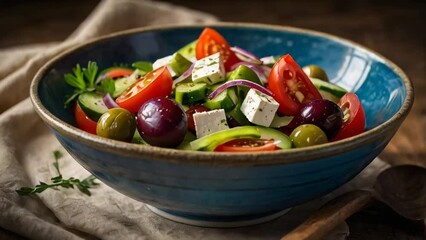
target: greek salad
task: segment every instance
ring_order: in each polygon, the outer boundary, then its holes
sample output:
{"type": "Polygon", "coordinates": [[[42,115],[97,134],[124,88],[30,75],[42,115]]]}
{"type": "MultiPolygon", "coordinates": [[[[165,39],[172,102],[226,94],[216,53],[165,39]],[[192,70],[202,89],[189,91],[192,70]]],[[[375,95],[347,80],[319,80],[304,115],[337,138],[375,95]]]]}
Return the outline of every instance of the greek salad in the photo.
{"type": "Polygon", "coordinates": [[[116,140],[162,147],[201,151],[245,152],[256,151],[271,151],[310,146],[343,139],[362,133],[365,129],[365,116],[361,103],[356,95],[330,82],[324,69],[315,65],[309,65],[301,68],[290,55],[259,57],[248,51],[237,46],[231,47],[224,37],[217,31],[211,28],[205,28],[197,39],[168,56],[163,57],[153,62],[141,61],[126,65],[115,66],[99,72],[96,62],[89,62],[86,67],[76,66],[71,73],[65,74],[64,78],[66,83],[74,87],[74,92],[65,101],[65,106],[72,106],[77,127],[90,133],[116,140]]]}

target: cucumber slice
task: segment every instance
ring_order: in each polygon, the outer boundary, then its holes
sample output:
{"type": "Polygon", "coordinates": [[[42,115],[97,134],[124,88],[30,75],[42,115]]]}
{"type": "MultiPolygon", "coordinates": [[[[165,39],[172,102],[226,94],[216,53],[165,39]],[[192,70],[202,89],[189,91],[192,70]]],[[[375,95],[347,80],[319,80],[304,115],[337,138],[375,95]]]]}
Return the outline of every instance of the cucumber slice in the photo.
{"type": "Polygon", "coordinates": [[[194,40],[194,41],[186,45],[177,51],[177,53],[179,53],[184,57],[189,60],[192,60],[190,59],[195,58],[196,52],[196,48],[197,40],[194,40]]]}
{"type": "Polygon", "coordinates": [[[285,134],[275,129],[266,127],[257,126],[257,127],[260,131],[261,136],[259,137],[262,139],[274,139],[275,144],[282,149],[288,149],[292,148],[292,143],[290,138],[285,134]]]}
{"type": "Polygon", "coordinates": [[[78,98],[78,103],[81,108],[86,114],[88,117],[95,121],[99,121],[98,120],[103,113],[107,112],[108,108],[105,105],[103,101],[103,96],[99,94],[92,92],[87,92],[80,94],[78,98]]]}
{"type": "Polygon", "coordinates": [[[323,90],[319,90],[319,92],[323,99],[326,99],[331,101],[337,104],[340,100],[340,98],[334,95],[329,92],[323,90]]]}
{"type": "Polygon", "coordinates": [[[130,87],[134,85],[138,80],[139,75],[142,75],[142,72],[139,70],[135,70],[135,72],[131,75],[127,77],[121,78],[114,80],[115,89],[113,94],[112,95],[113,98],[117,98],[120,95],[126,90],[130,87]]]}
{"type": "Polygon", "coordinates": [[[310,79],[316,88],[321,91],[327,92],[331,94],[340,99],[341,97],[347,93],[347,90],[335,84],[328,82],[326,82],[320,79],[314,78],[310,78],[310,79]]]}
{"type": "Polygon", "coordinates": [[[237,127],[217,132],[211,134],[190,142],[191,148],[193,150],[209,151],[213,151],[217,146],[233,139],[246,137],[257,138],[261,136],[259,128],[255,126],[240,126],[242,127],[237,127]]]}
{"type": "Polygon", "coordinates": [[[242,112],[240,108],[241,108],[241,102],[239,102],[235,107],[235,108],[228,112],[226,113],[229,115],[234,119],[241,125],[251,125],[250,121],[247,118],[242,112]]]}
{"type": "Polygon", "coordinates": [[[140,135],[140,134],[137,129],[136,129],[133,137],[131,141],[131,143],[141,144],[144,145],[148,145],[148,143],[146,143],[140,135]]]}
{"type": "Polygon", "coordinates": [[[181,83],[176,86],[175,93],[175,100],[179,103],[184,105],[196,102],[204,99],[206,95],[207,85],[206,83],[181,83]]]}
{"type": "Polygon", "coordinates": [[[274,128],[278,128],[281,127],[286,126],[292,121],[293,117],[293,116],[282,116],[275,115],[270,125],[270,127],[274,128]]]}
{"type": "Polygon", "coordinates": [[[192,62],[187,59],[177,52],[177,53],[174,54],[173,57],[170,62],[170,67],[174,70],[177,75],[182,75],[185,71],[189,69],[189,68],[192,64],[192,62]]]}
{"type": "Polygon", "coordinates": [[[196,141],[196,136],[192,133],[189,131],[188,130],[184,138],[184,139],[181,144],[177,147],[177,149],[188,150],[192,150],[190,142],[194,141],[195,139],[196,141]]]}
{"type": "MultiPolygon", "coordinates": [[[[233,71],[231,73],[228,78],[229,81],[239,79],[244,79],[256,83],[260,85],[263,85],[258,76],[253,70],[246,66],[242,65],[240,65],[233,71]]],[[[240,96],[243,100],[250,88],[245,86],[237,86],[239,98],[240,96]]]]}
{"type": "MultiPolygon", "coordinates": [[[[230,111],[235,108],[238,102],[238,98],[234,88],[227,88],[222,92],[212,99],[206,99],[206,101],[203,105],[211,109],[223,109],[227,112],[230,111]]],[[[221,85],[222,84],[219,84],[212,86],[211,92],[212,91],[221,85]]]]}

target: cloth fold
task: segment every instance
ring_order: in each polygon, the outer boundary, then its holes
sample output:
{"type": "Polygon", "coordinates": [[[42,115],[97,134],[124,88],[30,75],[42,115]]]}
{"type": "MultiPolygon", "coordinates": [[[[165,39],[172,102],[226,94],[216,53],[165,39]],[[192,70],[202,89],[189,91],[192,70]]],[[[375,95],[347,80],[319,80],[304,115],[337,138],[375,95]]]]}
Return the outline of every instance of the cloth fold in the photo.
{"type": "MultiPolygon", "coordinates": [[[[117,31],[138,27],[166,24],[210,23],[218,20],[214,16],[189,9],[160,2],[133,0],[105,0],[100,3],[92,13],[67,40],[61,43],[39,44],[0,50],[0,59],[9,59],[0,63],[0,93],[3,97],[0,108],[0,238],[14,238],[18,236],[31,239],[199,239],[277,239],[299,224],[325,201],[340,193],[356,188],[368,188],[374,180],[378,172],[387,165],[377,159],[362,173],[350,183],[331,194],[320,199],[296,207],[284,216],[268,223],[246,228],[224,229],[202,228],[176,223],[162,218],[153,213],[142,203],[125,196],[103,184],[93,190],[91,198],[82,194],[76,189],[47,190],[35,197],[21,197],[14,191],[23,186],[34,186],[40,181],[49,182],[51,177],[56,176],[52,151],[59,150],[65,155],[60,160],[60,168],[64,178],[75,177],[81,179],[90,174],[67,154],[60,144],[34,111],[28,96],[30,83],[38,69],[55,55],[83,41],[117,31]]],[[[348,234],[347,224],[342,224],[328,239],[341,239],[348,234]]]]}
{"type": "Polygon", "coordinates": [[[0,56],[6,56],[9,63],[16,62],[13,66],[2,64],[0,66],[0,76],[5,76],[0,82],[0,95],[9,97],[3,99],[0,103],[0,113],[4,111],[18,102],[28,97],[29,87],[31,80],[41,66],[48,61],[51,57],[75,45],[90,39],[111,33],[132,28],[168,24],[182,25],[194,23],[207,23],[217,21],[217,18],[211,15],[182,7],[171,5],[167,3],[144,0],[105,0],[100,3],[91,14],[70,36],[67,40],[59,44],[53,45],[45,45],[27,46],[22,52],[17,48],[0,51],[0,56]],[[21,64],[28,60],[25,65],[21,64]],[[7,94],[13,92],[15,94],[7,94]]]}

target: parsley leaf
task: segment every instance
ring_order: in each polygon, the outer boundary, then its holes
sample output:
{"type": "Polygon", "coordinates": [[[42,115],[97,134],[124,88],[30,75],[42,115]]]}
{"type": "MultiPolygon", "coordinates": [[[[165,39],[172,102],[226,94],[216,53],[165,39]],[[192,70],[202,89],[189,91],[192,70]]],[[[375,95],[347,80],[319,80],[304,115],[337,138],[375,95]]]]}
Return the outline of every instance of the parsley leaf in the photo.
{"type": "Polygon", "coordinates": [[[72,86],[81,90],[86,90],[86,82],[85,82],[83,73],[79,64],[77,64],[76,68],[73,69],[73,73],[64,74],[65,82],[72,86]]]}
{"type": "Polygon", "coordinates": [[[98,67],[96,63],[89,61],[87,67],[88,68],[81,68],[79,64],[73,69],[72,73],[68,73],[64,75],[65,82],[76,89],[65,101],[65,108],[69,106],[70,103],[82,93],[88,91],[95,91],[95,82],[98,71],[98,67]]]}
{"type": "Polygon", "coordinates": [[[87,90],[92,91],[90,90],[94,90],[95,86],[95,82],[98,70],[97,64],[94,62],[89,61],[88,64],[87,68],[83,68],[83,73],[86,78],[88,85],[87,90]]]}
{"type": "Polygon", "coordinates": [[[115,91],[115,82],[114,80],[110,78],[105,78],[107,79],[102,80],[99,87],[99,90],[103,92],[108,93],[109,93],[112,97],[115,91]]]}
{"type": "Polygon", "coordinates": [[[151,62],[141,61],[140,61],[133,63],[132,66],[133,67],[140,70],[143,73],[141,74],[145,74],[153,70],[153,66],[151,62]]]}

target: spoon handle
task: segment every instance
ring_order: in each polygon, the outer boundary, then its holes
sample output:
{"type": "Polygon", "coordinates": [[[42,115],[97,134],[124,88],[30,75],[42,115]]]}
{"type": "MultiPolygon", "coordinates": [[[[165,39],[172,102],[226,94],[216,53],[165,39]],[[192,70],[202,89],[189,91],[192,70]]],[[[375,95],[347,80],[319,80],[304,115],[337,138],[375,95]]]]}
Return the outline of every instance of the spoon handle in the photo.
{"type": "Polygon", "coordinates": [[[304,222],[291,232],[281,238],[281,240],[300,240],[304,239],[308,240],[321,239],[332,230],[340,223],[358,211],[372,203],[373,203],[374,199],[370,191],[362,190],[354,190],[339,196],[323,205],[317,212],[312,215],[304,222]]]}

